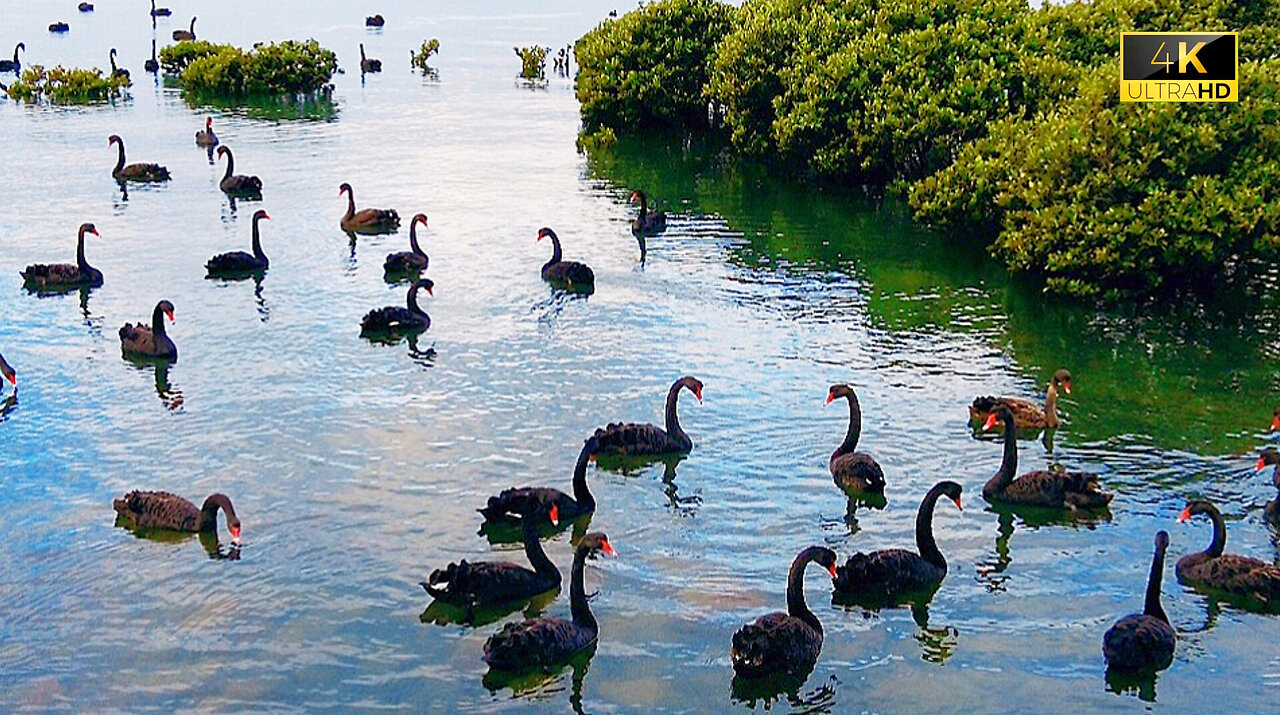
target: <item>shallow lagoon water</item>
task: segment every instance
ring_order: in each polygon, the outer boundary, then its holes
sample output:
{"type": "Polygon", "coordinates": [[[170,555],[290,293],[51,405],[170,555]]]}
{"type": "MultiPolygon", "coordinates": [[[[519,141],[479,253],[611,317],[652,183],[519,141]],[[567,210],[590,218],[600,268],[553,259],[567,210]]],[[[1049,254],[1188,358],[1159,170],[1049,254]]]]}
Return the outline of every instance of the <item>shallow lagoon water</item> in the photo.
{"type": "MultiPolygon", "coordinates": [[[[1270,480],[1251,471],[1276,386],[1275,302],[1264,296],[1245,315],[1142,307],[1110,314],[1052,303],[1007,277],[964,237],[937,236],[912,224],[900,206],[823,192],[710,159],[695,147],[629,144],[588,158],[576,153],[577,109],[569,79],[524,87],[512,45],[569,43],[613,8],[595,3],[386,3],[351,8],[295,2],[168,3],[175,15],[154,28],[161,45],[195,13],[200,37],[235,43],[313,37],[340,54],[333,101],[298,120],[273,111],[194,107],[141,70],[153,33],[145,8],[102,2],[91,16],[5,0],[0,49],[25,40],[24,63],[103,65],[112,45],[136,80],[129,101],[73,109],[0,102],[0,154],[6,161],[0,349],[20,373],[19,402],[0,421],[0,684],[0,709],[258,710],[381,709],[716,712],[750,707],[812,712],[992,712],[1018,702],[1042,711],[1147,709],[1136,694],[1107,691],[1100,636],[1117,617],[1140,609],[1154,531],[1173,535],[1163,603],[1181,634],[1175,663],[1154,684],[1157,708],[1267,710],[1280,688],[1279,620],[1217,606],[1175,584],[1171,562],[1209,542],[1208,523],[1174,523],[1187,497],[1210,496],[1228,516],[1230,550],[1273,560],[1276,536],[1261,520],[1270,480]],[[477,506],[504,486],[567,485],[581,439],[608,420],[660,421],[666,386],[685,373],[705,381],[705,403],[682,399],[681,420],[697,447],[669,476],[661,463],[625,474],[592,468],[588,476],[600,505],[591,527],[608,532],[620,557],[591,562],[585,579],[602,632],[595,654],[558,674],[508,683],[487,679],[480,647],[496,628],[421,623],[428,600],[416,582],[452,559],[521,555],[478,536],[477,506]],[[939,506],[935,533],[951,569],[921,628],[906,608],[870,614],[831,606],[825,578],[812,569],[806,591],[827,632],[822,658],[798,693],[760,701],[734,699],[727,653],[733,630],[783,603],[786,569],[801,547],[822,542],[842,552],[910,545],[917,499],[942,477],[964,483],[966,511],[939,506]],[[964,405],[980,392],[1037,397],[1058,366],[1076,375],[1051,456],[1039,441],[1022,443],[1023,470],[1053,462],[1098,473],[1116,496],[1109,521],[1071,526],[999,518],[979,498],[1001,449],[969,435],[964,405]],[[416,344],[378,345],[359,339],[359,318],[371,308],[402,303],[406,286],[383,282],[382,257],[407,247],[407,232],[350,241],[338,228],[341,182],[353,184],[358,205],[428,213],[432,327],[416,344]],[[169,489],[198,500],[214,490],[230,494],[245,525],[240,560],[211,559],[197,538],[159,544],[114,527],[110,500],[131,488],[169,489]],[[865,410],[863,448],[877,456],[889,477],[888,508],[853,512],[825,469],[845,430],[846,409],[822,404],[829,384],[856,385],[865,410]],[[27,295],[16,272],[29,263],[71,259],[80,222],[97,223],[86,251],[107,281],[87,297],[27,295]],[[163,375],[120,359],[117,328],[147,318],[160,297],[175,303],[180,360],[163,375]],[[568,257],[592,265],[599,286],[587,299],[554,295],[537,275],[551,248],[533,240],[542,225],[557,229],[568,257]],[[261,206],[269,270],[261,284],[205,280],[203,262],[216,252],[248,249],[251,213],[261,206]],[[230,203],[216,188],[222,172],[191,139],[208,114],[242,171],[264,179],[264,201],[230,203]],[[109,133],[124,136],[130,160],[166,163],[175,180],[122,194],[110,177],[109,133]],[[674,215],[640,267],[626,200],[644,187],[674,215]],[[442,40],[436,80],[411,72],[406,54],[430,36],[442,40]],[[361,79],[357,43],[387,69],[361,79]],[[388,17],[381,31],[362,27],[373,11],[388,17]],[[73,26],[63,38],[45,31],[56,18],[73,26]]],[[[568,574],[568,531],[547,542],[549,556],[568,574]]],[[[567,615],[567,588],[544,612],[567,615]]]]}

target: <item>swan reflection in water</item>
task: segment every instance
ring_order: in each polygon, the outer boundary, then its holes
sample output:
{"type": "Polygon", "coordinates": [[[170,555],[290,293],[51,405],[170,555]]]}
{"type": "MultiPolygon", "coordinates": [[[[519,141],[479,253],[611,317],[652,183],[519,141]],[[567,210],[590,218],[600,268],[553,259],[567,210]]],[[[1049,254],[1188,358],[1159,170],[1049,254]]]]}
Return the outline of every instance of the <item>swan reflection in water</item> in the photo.
{"type": "Polygon", "coordinates": [[[545,668],[516,673],[491,668],[483,677],[481,684],[493,694],[505,689],[512,691],[512,698],[530,701],[543,702],[560,697],[565,690],[563,677],[566,670],[570,670],[569,704],[575,714],[584,715],[582,696],[583,684],[598,645],[593,644],[576,654],[565,663],[545,668]]]}
{"type": "Polygon", "coordinates": [[[141,373],[151,369],[154,374],[154,383],[156,394],[166,408],[171,411],[182,411],[185,402],[185,398],[181,390],[172,386],[169,380],[169,373],[174,364],[174,359],[127,355],[126,359],[130,366],[141,373]]]}
{"type": "Polygon", "coordinates": [[[809,692],[801,694],[801,690],[811,674],[813,666],[803,671],[792,674],[781,673],[762,678],[743,678],[736,675],[731,684],[731,702],[744,704],[754,710],[759,706],[766,710],[771,710],[773,705],[785,698],[795,712],[815,713],[820,712],[833,712],[837,686],[839,682],[835,675],[830,675],[826,682],[809,692]]]}
{"type": "Polygon", "coordinates": [[[213,560],[241,560],[241,546],[234,544],[223,545],[219,540],[216,532],[207,531],[203,532],[186,532],[158,529],[144,529],[132,528],[128,521],[122,516],[117,513],[114,526],[125,529],[137,538],[164,544],[183,544],[194,538],[198,540],[208,557],[213,560]]]}
{"type": "Polygon", "coordinates": [[[438,625],[450,625],[457,624],[478,627],[495,623],[518,611],[526,618],[534,618],[540,616],[556,599],[562,590],[558,586],[530,598],[517,600],[504,603],[475,606],[451,603],[435,598],[419,616],[420,622],[438,625]]]}

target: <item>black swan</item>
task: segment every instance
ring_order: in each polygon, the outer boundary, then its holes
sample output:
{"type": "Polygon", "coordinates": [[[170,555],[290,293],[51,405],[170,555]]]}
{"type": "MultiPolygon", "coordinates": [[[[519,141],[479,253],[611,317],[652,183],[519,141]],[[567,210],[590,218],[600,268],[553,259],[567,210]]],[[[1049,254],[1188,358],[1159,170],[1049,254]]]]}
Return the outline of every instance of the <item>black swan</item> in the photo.
{"type": "Polygon", "coordinates": [[[1159,601],[1165,557],[1169,542],[1169,535],[1164,531],[1159,531],[1155,538],[1155,549],[1148,581],[1143,614],[1129,614],[1118,620],[1105,634],[1103,640],[1103,653],[1109,668],[1122,671],[1141,672],[1165,669],[1172,662],[1177,636],[1159,601]]]}
{"type": "Polygon", "coordinates": [[[630,203],[634,203],[638,200],[640,204],[639,212],[636,218],[632,220],[631,228],[634,235],[654,235],[666,230],[666,213],[660,210],[656,210],[650,213],[648,209],[648,202],[646,193],[641,190],[635,190],[630,199],[630,203]]]}
{"type": "MultiPolygon", "coordinates": [[[[1280,526],[1280,467],[1272,472],[1272,480],[1278,491],[1276,500],[1268,501],[1265,508],[1265,517],[1268,522],[1280,526]]],[[[1256,465],[1256,471],[1261,472],[1269,466],[1280,465],[1280,452],[1273,447],[1268,447],[1262,451],[1261,455],[1256,465]]]]}
{"type": "Polygon", "coordinates": [[[177,347],[166,334],[163,319],[166,315],[172,323],[174,319],[174,306],[167,300],[161,300],[154,308],[151,325],[126,323],[119,331],[123,351],[126,355],[177,359],[177,347]]]}
{"type": "Polygon", "coordinates": [[[151,9],[150,13],[153,18],[159,16],[170,16],[172,11],[168,8],[156,8],[155,4],[155,0],[151,0],[151,9]]]}
{"type": "Polygon", "coordinates": [[[239,544],[241,536],[241,524],[228,497],[219,493],[211,494],[199,509],[187,499],[168,492],[132,491],[113,501],[114,510],[134,529],[157,529],[186,532],[217,532],[217,509],[223,510],[233,543],[239,544]]]}
{"type": "Polygon", "coordinates": [[[548,504],[557,507],[559,516],[568,521],[581,515],[594,512],[596,505],[595,500],[588,488],[586,474],[587,464],[596,454],[600,446],[596,437],[590,437],[584,444],[574,468],[572,497],[557,489],[542,487],[530,487],[506,489],[497,496],[488,498],[486,507],[478,510],[487,521],[499,521],[518,514],[536,504],[546,508],[548,504]]]}
{"type": "Polygon", "coordinates": [[[988,396],[977,397],[969,407],[970,421],[975,426],[984,424],[990,414],[1000,406],[1008,407],[1014,417],[1014,425],[1017,430],[1036,431],[1047,429],[1055,429],[1061,425],[1057,412],[1058,388],[1064,390],[1067,394],[1071,394],[1071,373],[1064,369],[1059,369],[1053,374],[1046,391],[1046,397],[1043,409],[1026,399],[988,396]]]}
{"type": "Polygon", "coordinates": [[[508,562],[452,562],[444,569],[437,569],[420,585],[436,599],[464,606],[479,606],[497,604],[526,599],[559,586],[562,580],[559,571],[546,555],[539,538],[539,522],[547,517],[556,526],[560,517],[554,502],[547,511],[539,504],[530,502],[521,513],[524,550],[533,570],[508,562]]]}
{"type": "Polygon", "coordinates": [[[366,314],[361,321],[362,335],[367,336],[380,333],[409,332],[425,331],[430,325],[430,317],[418,306],[417,297],[418,289],[424,289],[432,296],[434,284],[430,279],[420,279],[410,287],[407,296],[407,307],[391,306],[373,310],[366,314]]]}
{"type": "Polygon", "coordinates": [[[240,195],[256,195],[261,193],[262,183],[258,177],[246,175],[233,175],[234,167],[234,157],[229,147],[222,145],[217,148],[219,159],[225,155],[227,162],[226,172],[218,185],[224,193],[240,195]]]}
{"type": "Polygon", "coordinates": [[[799,552],[790,568],[786,590],[787,611],[767,614],[744,626],[733,635],[730,656],[733,668],[739,676],[754,678],[777,672],[796,673],[805,671],[815,663],[820,653],[823,640],[823,630],[820,622],[807,606],[804,596],[803,581],[806,566],[813,561],[827,569],[832,578],[836,578],[836,553],[830,549],[820,546],[811,546],[799,552]]]}
{"type": "Polygon", "coordinates": [[[215,146],[219,144],[219,140],[214,131],[212,125],[212,117],[207,117],[204,131],[200,130],[195,133],[195,141],[197,146],[215,146]]]}
{"type": "Polygon", "coordinates": [[[16,377],[16,372],[12,366],[4,359],[3,355],[0,355],[0,375],[11,383],[16,391],[17,378],[16,377]]]}
{"type": "Polygon", "coordinates": [[[152,163],[143,163],[125,164],[125,148],[122,139],[117,135],[110,135],[109,140],[109,145],[118,145],[118,161],[112,172],[112,176],[119,181],[157,182],[170,180],[170,175],[166,167],[152,163]]]}
{"type": "Polygon", "coordinates": [[[369,27],[382,27],[385,23],[384,17],[380,14],[375,14],[375,15],[366,17],[365,24],[369,27]]]}
{"type": "Polygon", "coordinates": [[[610,555],[616,555],[605,534],[593,531],[580,540],[575,551],[570,580],[570,600],[572,620],[546,617],[529,619],[516,623],[509,623],[484,643],[484,660],[493,668],[500,670],[524,670],[559,663],[594,643],[598,636],[598,624],[591,612],[585,593],[583,578],[584,565],[587,557],[597,551],[610,555]]]}
{"type": "Polygon", "coordinates": [[[399,225],[400,221],[398,214],[394,209],[363,209],[357,212],[355,207],[353,190],[349,183],[342,183],[340,187],[340,196],[345,193],[348,197],[349,202],[347,211],[340,220],[340,226],[344,231],[353,232],[380,232],[393,230],[399,225]]]}
{"type": "Polygon", "coordinates": [[[983,487],[983,496],[989,502],[1001,502],[1014,505],[1076,510],[1106,507],[1113,498],[1112,494],[1101,491],[1097,475],[1087,473],[1050,470],[1028,472],[1014,479],[1017,468],[1017,437],[1013,414],[1007,407],[999,406],[987,418],[983,426],[984,431],[990,430],[999,418],[1004,424],[1004,448],[1001,466],[983,487]]]}
{"type": "Polygon", "coordinates": [[[542,266],[541,273],[543,279],[554,283],[563,285],[571,290],[594,290],[594,274],[591,268],[581,263],[562,260],[562,254],[561,245],[558,237],[552,229],[544,227],[538,232],[537,241],[549,236],[553,246],[553,253],[551,259],[542,266]]]}
{"type": "Polygon", "coordinates": [[[1207,514],[1213,523],[1213,535],[1210,545],[1205,551],[1186,555],[1179,560],[1176,566],[1178,581],[1191,586],[1204,587],[1263,602],[1270,607],[1280,605],[1280,567],[1251,557],[1223,553],[1226,541],[1226,526],[1218,509],[1210,502],[1197,500],[1189,502],[1178,518],[1178,522],[1184,522],[1197,514],[1207,514]]]}
{"type": "Polygon", "coordinates": [[[665,430],[652,424],[622,423],[612,423],[596,430],[593,436],[598,442],[600,453],[615,456],[651,456],[688,453],[693,447],[692,441],[680,426],[677,411],[678,397],[682,388],[690,390],[701,404],[703,383],[692,376],[684,376],[675,381],[669,389],[665,405],[665,430]]]}
{"type": "Polygon", "coordinates": [[[153,38],[151,57],[144,62],[144,70],[151,73],[156,73],[160,69],[156,57],[156,42],[153,38]]]}
{"type": "Polygon", "coordinates": [[[885,486],[885,477],[879,464],[868,454],[855,451],[860,437],[861,423],[860,403],[853,389],[844,383],[830,386],[826,401],[827,405],[842,396],[848,399],[850,414],[849,426],[844,441],[832,454],[829,461],[829,469],[837,486],[849,493],[855,494],[864,492],[883,493],[885,486]]]}
{"type": "Polygon", "coordinates": [[[131,75],[127,69],[117,67],[115,59],[117,52],[116,48],[110,48],[109,57],[111,69],[111,75],[114,77],[121,77],[128,80],[131,75]]]}
{"type": "Polygon", "coordinates": [[[381,72],[382,68],[382,64],[380,60],[371,58],[366,58],[365,51],[363,43],[360,44],[361,66],[362,73],[367,72],[371,73],[376,72],[381,72]]]}
{"type": "Polygon", "coordinates": [[[94,6],[92,3],[84,2],[80,2],[78,5],[78,10],[81,12],[94,12],[94,6]]]}
{"type": "Polygon", "coordinates": [[[12,60],[0,59],[0,72],[18,72],[21,68],[21,64],[18,57],[19,50],[25,50],[25,43],[19,42],[15,47],[12,60]]]}
{"type": "Polygon", "coordinates": [[[420,222],[426,229],[427,223],[427,215],[418,212],[411,220],[409,238],[411,251],[391,253],[386,258],[384,262],[384,275],[391,276],[417,275],[428,268],[429,260],[427,254],[420,247],[416,234],[416,227],[420,222]]]}
{"type": "Polygon", "coordinates": [[[241,251],[231,252],[216,255],[205,264],[209,277],[216,277],[230,275],[244,275],[260,273],[270,268],[267,256],[263,253],[260,242],[259,220],[271,218],[265,210],[257,210],[252,216],[252,254],[241,251]]]}
{"type": "Polygon", "coordinates": [[[53,33],[64,33],[69,31],[69,25],[64,22],[55,22],[48,26],[49,31],[53,33]]]}
{"type": "Polygon", "coordinates": [[[196,35],[194,31],[194,26],[197,18],[193,16],[191,21],[189,30],[173,30],[172,37],[174,41],[193,41],[197,39],[196,35]]]}
{"type": "Polygon", "coordinates": [[[100,236],[93,223],[83,223],[79,228],[77,241],[76,264],[30,264],[21,274],[28,289],[39,291],[53,291],[66,290],[79,287],[97,287],[103,285],[103,274],[97,269],[89,265],[85,258],[84,242],[86,232],[100,236]]]}
{"type": "Polygon", "coordinates": [[[957,482],[943,480],[937,483],[925,495],[917,512],[915,534],[918,553],[900,549],[886,549],[865,554],[856,553],[849,557],[843,566],[838,567],[835,588],[837,593],[870,600],[890,602],[937,587],[947,574],[947,562],[938,549],[932,531],[932,522],[935,506],[939,497],[945,495],[955,503],[958,509],[962,509],[961,499],[962,487],[957,482]]]}

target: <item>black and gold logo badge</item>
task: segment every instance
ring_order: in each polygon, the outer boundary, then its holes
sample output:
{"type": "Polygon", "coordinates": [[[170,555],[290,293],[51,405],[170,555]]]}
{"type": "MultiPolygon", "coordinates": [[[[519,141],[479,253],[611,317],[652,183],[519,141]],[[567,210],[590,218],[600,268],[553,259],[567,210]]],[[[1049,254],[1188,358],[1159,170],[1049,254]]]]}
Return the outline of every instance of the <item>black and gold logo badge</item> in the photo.
{"type": "Polygon", "coordinates": [[[1122,32],[1121,51],[1121,100],[1130,102],[1149,101],[1223,102],[1238,101],[1238,33],[1172,33],[1122,32]]]}

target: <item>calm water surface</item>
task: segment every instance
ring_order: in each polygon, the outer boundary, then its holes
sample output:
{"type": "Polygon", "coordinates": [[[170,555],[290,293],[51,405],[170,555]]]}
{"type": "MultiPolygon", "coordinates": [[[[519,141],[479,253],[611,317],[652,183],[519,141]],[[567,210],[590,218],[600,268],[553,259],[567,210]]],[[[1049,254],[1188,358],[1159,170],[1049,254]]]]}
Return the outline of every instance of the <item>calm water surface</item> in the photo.
{"type": "MultiPolygon", "coordinates": [[[[1208,495],[1228,514],[1231,550],[1273,560],[1276,537],[1261,519],[1270,481],[1251,472],[1277,382],[1279,312],[1268,298],[1243,315],[1144,306],[1116,315],[1051,304],[1009,280],[963,238],[936,237],[912,225],[900,207],[823,194],[709,161],[695,148],[629,145],[586,158],[574,150],[578,108],[568,79],[522,87],[512,45],[570,43],[614,6],[564,0],[521,10],[506,2],[365,4],[168,2],[175,14],[153,30],[162,43],[194,13],[200,37],[235,43],[314,37],[341,57],[333,101],[287,119],[278,110],[198,108],[142,71],[153,33],[143,2],[99,2],[97,13],[3,0],[0,51],[25,39],[24,63],[104,65],[112,45],[136,78],[131,100],[81,109],[0,104],[0,154],[6,166],[0,348],[21,374],[20,402],[0,422],[0,710],[352,710],[714,712],[748,708],[816,712],[1135,710],[1153,707],[1133,693],[1108,692],[1100,650],[1101,633],[1119,616],[1140,609],[1154,530],[1173,534],[1163,602],[1181,635],[1175,662],[1145,694],[1159,709],[1264,711],[1280,693],[1279,620],[1216,605],[1174,583],[1171,561],[1208,543],[1207,523],[1174,523],[1187,497],[1208,495]],[[497,627],[422,624],[428,600],[416,582],[448,561],[520,554],[477,536],[477,507],[500,488],[521,484],[567,485],[577,448],[593,428],[615,419],[658,422],[666,386],[685,373],[705,381],[705,405],[686,398],[681,417],[697,448],[673,470],[589,471],[600,506],[591,527],[608,532],[620,557],[591,563],[586,580],[602,630],[598,650],[560,673],[508,683],[486,679],[481,644],[497,627]],[[939,506],[936,537],[952,568],[926,614],[832,607],[825,578],[813,569],[807,593],[828,634],[819,665],[796,693],[735,700],[727,652],[734,629],[782,604],[787,566],[801,547],[824,542],[842,553],[910,544],[917,499],[944,476],[966,485],[966,511],[939,506]],[[978,392],[1037,396],[1060,365],[1077,376],[1051,454],[1039,441],[1022,443],[1024,470],[1052,462],[1097,473],[1117,495],[1109,522],[1033,525],[986,510],[979,487],[998,465],[1000,446],[970,437],[964,405],[978,392]],[[402,303],[405,288],[383,283],[383,255],[407,247],[407,232],[350,242],[338,228],[340,182],[352,182],[359,205],[428,213],[432,327],[416,344],[375,345],[359,339],[359,318],[372,307],[402,303]],[[240,561],[210,559],[198,539],[158,544],[114,527],[110,499],[133,487],[231,495],[246,527],[240,561]],[[852,512],[825,467],[845,428],[846,409],[822,404],[829,383],[853,382],[865,405],[864,444],[889,475],[888,509],[852,512]],[[71,259],[77,225],[96,222],[87,251],[107,282],[87,296],[34,297],[20,287],[22,265],[71,259]],[[125,321],[147,320],[158,298],[175,303],[181,359],[166,372],[122,361],[116,331],[125,321]],[[599,289],[587,300],[552,295],[537,273],[550,248],[533,240],[542,225],[557,229],[568,255],[594,267],[599,289]],[[204,280],[203,262],[214,253],[248,248],[251,213],[260,206],[271,269],[260,285],[204,280]],[[264,201],[232,204],[216,189],[221,172],[191,140],[209,113],[241,171],[264,179],[264,201]],[[648,188],[674,215],[640,267],[626,200],[634,188],[648,188]],[[124,136],[130,160],[166,163],[175,180],[122,194],[111,178],[110,133],[124,136]],[[441,40],[437,80],[411,73],[406,54],[430,36],[441,40]],[[360,41],[387,69],[363,79],[355,71],[360,41]],[[385,30],[365,30],[364,15],[386,14],[385,30]],[[62,38],[43,29],[60,18],[73,26],[62,38]]],[[[572,551],[564,532],[546,546],[566,574],[572,551]]],[[[567,615],[567,588],[545,612],[567,615]]]]}

